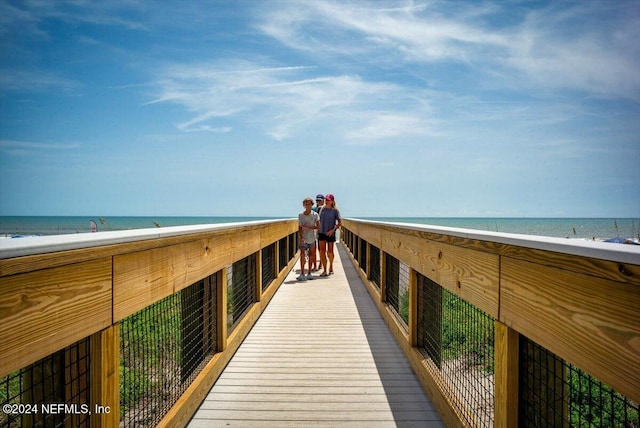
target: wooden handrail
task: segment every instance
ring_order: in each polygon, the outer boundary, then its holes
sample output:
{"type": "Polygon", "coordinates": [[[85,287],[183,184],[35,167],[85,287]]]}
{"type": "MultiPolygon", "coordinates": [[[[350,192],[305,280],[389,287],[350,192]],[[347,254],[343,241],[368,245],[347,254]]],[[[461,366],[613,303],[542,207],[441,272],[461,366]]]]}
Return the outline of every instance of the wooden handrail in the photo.
{"type": "MultiPolygon", "coordinates": [[[[343,223],[345,230],[379,249],[382,257],[388,254],[494,318],[496,322],[496,398],[508,397],[514,384],[513,375],[514,335],[523,335],[636,402],[640,401],[640,246],[512,234],[485,232],[453,228],[345,219],[343,223]]],[[[415,333],[410,319],[408,335],[401,327],[394,328],[393,316],[387,321],[399,342],[408,342],[404,349],[414,364],[414,369],[427,373],[422,355],[413,346],[415,333]]],[[[509,426],[508,421],[513,421],[513,408],[505,408],[505,401],[496,405],[496,426],[509,426]]],[[[383,285],[381,292],[373,285],[368,288],[384,315],[383,285]]],[[[425,387],[430,392],[438,389],[427,380],[425,387]]],[[[365,273],[360,271],[365,283],[369,283],[365,273]]],[[[446,397],[440,397],[439,403],[446,403],[446,397]]],[[[415,308],[415,302],[409,302],[410,308],[415,308]]]]}
{"type": "MultiPolygon", "coordinates": [[[[344,229],[380,249],[382,261],[388,254],[410,267],[409,332],[386,312],[384,278],[379,289],[368,282],[363,270],[358,269],[381,312],[448,425],[460,424],[460,419],[440,390],[422,354],[415,347],[416,273],[421,274],[493,317],[496,323],[495,426],[512,426],[517,417],[517,407],[509,400],[518,384],[513,363],[518,335],[525,336],[637,402],[640,397],[640,247],[426,226],[344,219],[344,229]]],[[[169,228],[0,241],[0,378],[87,337],[91,337],[91,401],[117,410],[118,394],[119,323],[122,319],[210,275],[218,275],[219,326],[226,326],[226,278],[222,273],[224,268],[279,241],[288,248],[298,227],[295,219],[232,224],[169,228]]],[[[256,301],[228,337],[225,329],[219,330],[217,352],[159,425],[184,426],[274,294],[296,259],[289,254],[286,265],[277,271],[274,285],[263,291],[258,283],[256,301]]],[[[92,427],[117,425],[118,410],[108,414],[92,415],[92,427]]],[[[368,249],[364,269],[369,272],[368,249]]]]}
{"type": "MultiPolygon", "coordinates": [[[[118,325],[122,319],[213,274],[220,274],[223,269],[237,261],[256,253],[269,246],[297,232],[297,221],[285,219],[216,225],[194,226],[20,239],[3,239],[0,244],[0,377],[4,377],[86,337],[91,337],[91,356],[92,402],[118,410],[118,325]]],[[[223,330],[218,336],[217,353],[188,390],[188,396],[202,399],[268,303],[294,263],[296,249],[287,254],[287,264],[276,272],[275,282],[263,292],[259,267],[257,272],[256,301],[228,338],[223,330]]],[[[181,401],[166,417],[167,424],[186,423],[199,403],[181,401]]],[[[219,325],[225,326],[226,304],[226,282],[222,275],[218,291],[219,325]]],[[[120,415],[117,411],[110,414],[92,415],[92,426],[115,426],[120,415]]]]}

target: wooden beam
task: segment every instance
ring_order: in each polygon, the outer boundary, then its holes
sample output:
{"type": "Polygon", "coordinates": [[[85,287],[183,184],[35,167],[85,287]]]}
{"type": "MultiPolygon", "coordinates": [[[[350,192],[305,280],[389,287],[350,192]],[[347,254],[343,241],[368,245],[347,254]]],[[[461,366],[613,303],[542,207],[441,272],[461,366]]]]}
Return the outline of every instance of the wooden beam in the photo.
{"type": "Polygon", "coordinates": [[[297,231],[298,224],[296,219],[291,221],[283,222],[278,224],[272,225],[268,228],[264,227],[260,229],[260,247],[263,248],[278,241],[281,238],[297,231]]]}
{"type": "Polygon", "coordinates": [[[111,427],[118,426],[120,418],[120,378],[119,365],[120,357],[119,340],[119,324],[115,324],[92,335],[90,340],[91,356],[90,368],[91,378],[91,401],[90,406],[92,427],[111,427]]]}
{"type": "Polygon", "coordinates": [[[575,273],[541,265],[503,257],[502,265],[500,321],[509,327],[516,330],[563,359],[580,368],[636,402],[640,402],[640,309],[640,293],[637,286],[575,273]]]}
{"type": "Polygon", "coordinates": [[[519,335],[516,331],[497,321],[494,322],[495,345],[495,367],[494,371],[495,391],[495,395],[494,399],[495,405],[494,419],[496,428],[509,428],[518,426],[518,422],[519,386],[518,382],[519,372],[519,335]]]}
{"type": "Polygon", "coordinates": [[[382,236],[382,250],[396,258],[401,262],[414,268],[423,275],[437,283],[452,293],[459,296],[494,318],[498,317],[499,293],[498,285],[499,273],[499,256],[497,255],[437,242],[432,242],[415,236],[403,234],[395,231],[386,231],[382,236]]]}
{"type": "Polygon", "coordinates": [[[111,301],[111,258],[105,258],[82,263],[14,275],[0,278],[0,341],[2,349],[2,358],[0,358],[0,376],[4,376],[107,327],[112,324],[111,301]]]}
{"type": "Polygon", "coordinates": [[[118,321],[184,288],[213,273],[234,261],[232,251],[232,242],[233,238],[229,235],[220,235],[207,239],[178,244],[171,246],[116,256],[113,260],[114,306],[114,319],[118,321]]]}
{"type": "MultiPolygon", "coordinates": [[[[591,246],[578,240],[520,235],[493,234],[488,232],[423,225],[399,226],[390,224],[361,222],[356,220],[344,219],[343,223],[346,228],[380,248],[383,240],[391,236],[399,237],[400,242],[407,237],[413,237],[421,241],[447,244],[462,249],[469,249],[491,254],[529,261],[577,273],[587,274],[630,284],[640,285],[640,265],[635,255],[625,255],[626,262],[615,261],[615,247],[596,242],[591,246]]],[[[408,264],[400,255],[393,255],[408,264]]]]}

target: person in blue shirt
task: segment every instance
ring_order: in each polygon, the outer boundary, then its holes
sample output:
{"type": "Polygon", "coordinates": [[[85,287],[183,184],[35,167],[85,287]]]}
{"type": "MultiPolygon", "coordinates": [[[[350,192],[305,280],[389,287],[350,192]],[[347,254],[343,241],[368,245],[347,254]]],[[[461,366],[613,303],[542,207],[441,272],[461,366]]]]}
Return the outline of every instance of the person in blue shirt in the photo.
{"type": "Polygon", "coordinates": [[[327,194],[325,198],[325,203],[323,207],[320,211],[320,227],[318,230],[318,241],[320,253],[320,259],[323,270],[321,276],[327,276],[333,274],[334,246],[336,239],[335,233],[341,227],[341,216],[336,204],[334,194],[327,194]],[[327,260],[329,266],[327,271],[327,260]]]}

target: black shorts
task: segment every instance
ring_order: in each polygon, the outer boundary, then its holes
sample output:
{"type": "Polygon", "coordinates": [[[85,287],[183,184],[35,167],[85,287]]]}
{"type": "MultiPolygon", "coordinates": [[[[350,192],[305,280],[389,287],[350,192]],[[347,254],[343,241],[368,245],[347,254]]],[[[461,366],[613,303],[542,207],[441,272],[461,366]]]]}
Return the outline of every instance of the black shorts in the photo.
{"type": "Polygon", "coordinates": [[[333,235],[329,235],[321,233],[319,233],[318,236],[318,241],[324,241],[332,243],[335,243],[336,241],[335,232],[333,235]]]}

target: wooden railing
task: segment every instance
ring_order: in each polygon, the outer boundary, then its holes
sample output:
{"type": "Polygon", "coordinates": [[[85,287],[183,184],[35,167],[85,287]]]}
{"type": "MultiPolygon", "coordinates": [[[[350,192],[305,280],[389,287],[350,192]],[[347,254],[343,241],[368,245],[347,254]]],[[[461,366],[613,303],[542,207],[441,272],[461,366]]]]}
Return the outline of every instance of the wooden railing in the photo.
{"type": "MultiPolygon", "coordinates": [[[[133,362],[122,362],[130,340],[148,341],[137,329],[144,311],[182,292],[181,297],[172,300],[178,305],[162,317],[171,317],[171,329],[158,336],[156,346],[163,347],[162,340],[176,342],[176,356],[184,359],[188,339],[197,344],[196,361],[179,361],[175,367],[162,367],[166,360],[153,360],[147,371],[155,371],[150,378],[158,378],[160,371],[179,371],[177,378],[182,388],[158,423],[162,426],[181,426],[187,422],[280,285],[295,262],[297,223],[294,219],[218,225],[181,227],[22,239],[7,239],[0,243],[0,379],[3,383],[3,412],[0,416],[0,424],[28,426],[48,418],[72,417],[66,425],[117,427],[126,412],[119,407],[125,393],[133,399],[145,395],[140,389],[151,384],[153,380],[138,381],[136,385],[120,385],[123,372],[139,370],[133,362]],[[228,293],[228,281],[237,281],[239,274],[251,279],[243,295],[251,296],[242,307],[230,301],[239,293],[228,293]],[[132,326],[132,338],[122,344],[120,326],[132,326]],[[198,305],[198,316],[183,312],[185,306],[194,302],[198,305]],[[269,260],[262,260],[262,254],[268,254],[269,260]],[[226,319],[233,312],[233,323],[226,319]],[[186,323],[197,322],[197,328],[186,323]]],[[[163,320],[150,320],[146,328],[157,329],[163,320]]]]}
{"type": "MultiPolygon", "coordinates": [[[[626,422],[605,422],[602,426],[637,426],[640,397],[640,247],[636,246],[485,232],[450,228],[344,219],[342,239],[377,306],[448,426],[589,426],[590,414],[582,423],[573,421],[570,414],[577,407],[570,396],[573,381],[569,377],[586,375],[615,391],[606,397],[620,401],[626,422]],[[442,356],[446,332],[442,315],[451,303],[466,305],[493,323],[493,335],[484,339],[489,350],[481,368],[471,367],[473,356],[457,357],[467,365],[461,369],[469,374],[470,390],[478,390],[478,372],[491,382],[491,403],[485,403],[484,415],[472,409],[461,388],[452,387],[451,368],[442,356]],[[403,314],[402,303],[396,303],[398,272],[388,273],[399,265],[407,271],[407,311],[403,314]],[[439,307],[430,310],[422,300],[429,293],[439,307]],[[435,345],[423,343],[430,329],[435,330],[435,345]]],[[[482,324],[482,318],[474,318],[473,323],[482,324]]],[[[459,342],[472,340],[464,336],[459,342]]]]}
{"type": "MultiPolygon", "coordinates": [[[[17,388],[11,397],[2,396],[2,404],[17,404],[0,415],[0,427],[12,412],[13,421],[26,427],[50,417],[73,426],[116,426],[128,417],[136,425],[135,402],[147,403],[141,383],[121,384],[127,373],[136,370],[135,362],[127,361],[132,340],[148,341],[144,336],[123,337],[124,330],[135,333],[151,309],[164,310],[167,299],[175,303],[170,322],[173,329],[157,337],[151,348],[175,333],[176,366],[165,367],[182,389],[158,392],[170,405],[156,425],[181,427],[188,421],[296,261],[296,220],[284,220],[210,226],[185,227],[0,241],[0,379],[3,391],[17,388]],[[241,293],[227,291],[241,276],[252,277],[241,293]],[[181,361],[195,347],[196,360],[181,361]],[[37,414],[29,413],[25,405],[39,405],[37,414]],[[185,312],[184,307],[197,307],[198,316],[185,312]],[[249,297],[243,306],[229,301],[249,297]]],[[[534,354],[554,355],[536,363],[539,372],[561,373],[532,388],[547,425],[567,425],[567,390],[560,385],[558,396],[545,400],[546,390],[567,379],[570,364],[627,398],[632,414],[640,399],[640,248],[632,246],[345,219],[342,237],[371,295],[448,426],[482,425],[487,421],[501,427],[525,426],[523,405],[529,398],[522,385],[528,382],[523,344],[536,346],[534,354]],[[445,354],[424,344],[425,330],[436,324],[442,331],[444,323],[426,309],[423,296],[435,293],[437,302],[464,303],[491,320],[493,335],[487,339],[491,348],[482,369],[491,377],[493,398],[490,411],[473,413],[449,375],[445,354]],[[397,282],[405,274],[407,283],[407,312],[397,282]]],[[[167,360],[150,361],[151,378],[160,377],[158,366],[167,360]]],[[[146,325],[152,329],[163,322],[166,313],[146,325]]],[[[484,324],[484,318],[473,318],[475,323],[484,324]]]]}

